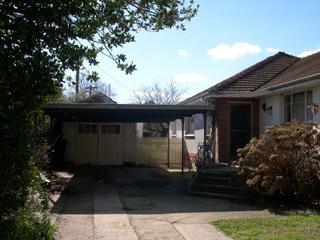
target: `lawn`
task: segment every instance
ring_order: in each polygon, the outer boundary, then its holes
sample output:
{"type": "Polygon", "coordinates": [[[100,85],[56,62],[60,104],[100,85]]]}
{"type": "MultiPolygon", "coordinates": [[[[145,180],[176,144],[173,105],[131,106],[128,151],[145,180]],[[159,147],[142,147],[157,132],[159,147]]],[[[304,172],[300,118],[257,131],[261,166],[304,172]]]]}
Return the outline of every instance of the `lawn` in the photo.
{"type": "Polygon", "coordinates": [[[294,215],[296,216],[291,216],[263,218],[246,219],[228,220],[224,220],[214,221],[212,224],[222,231],[228,236],[236,240],[251,240],[255,239],[260,240],[302,240],[311,240],[320,239],[320,215],[312,215],[308,216],[294,215]]]}

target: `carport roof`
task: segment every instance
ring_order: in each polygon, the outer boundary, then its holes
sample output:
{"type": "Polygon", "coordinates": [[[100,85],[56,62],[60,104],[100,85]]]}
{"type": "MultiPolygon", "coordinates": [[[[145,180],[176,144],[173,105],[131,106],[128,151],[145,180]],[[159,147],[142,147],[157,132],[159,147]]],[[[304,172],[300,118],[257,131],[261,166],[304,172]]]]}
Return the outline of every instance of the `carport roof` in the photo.
{"type": "Polygon", "coordinates": [[[205,113],[209,111],[214,111],[214,105],[153,105],[131,104],[109,104],[99,103],[95,104],[89,103],[74,103],[70,104],[60,103],[51,103],[44,106],[44,112],[48,115],[59,119],[63,121],[74,121],[97,122],[166,122],[185,117],[189,117],[195,114],[205,113]]]}

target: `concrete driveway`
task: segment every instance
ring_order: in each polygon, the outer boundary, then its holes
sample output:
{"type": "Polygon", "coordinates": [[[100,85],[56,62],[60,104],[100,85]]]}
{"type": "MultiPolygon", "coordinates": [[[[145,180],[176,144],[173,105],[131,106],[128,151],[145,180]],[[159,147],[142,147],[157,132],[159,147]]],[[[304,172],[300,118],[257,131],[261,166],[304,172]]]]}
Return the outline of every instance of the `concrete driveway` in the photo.
{"type": "Polygon", "coordinates": [[[210,224],[213,220],[233,218],[268,216],[268,212],[249,205],[232,202],[228,200],[198,197],[186,194],[187,185],[191,175],[187,172],[184,176],[177,172],[170,172],[160,168],[88,168],[73,169],[74,176],[51,211],[56,216],[59,228],[57,239],[96,239],[133,240],[140,239],[147,240],[168,239],[189,240],[200,239],[205,240],[222,239],[228,239],[210,224]]]}

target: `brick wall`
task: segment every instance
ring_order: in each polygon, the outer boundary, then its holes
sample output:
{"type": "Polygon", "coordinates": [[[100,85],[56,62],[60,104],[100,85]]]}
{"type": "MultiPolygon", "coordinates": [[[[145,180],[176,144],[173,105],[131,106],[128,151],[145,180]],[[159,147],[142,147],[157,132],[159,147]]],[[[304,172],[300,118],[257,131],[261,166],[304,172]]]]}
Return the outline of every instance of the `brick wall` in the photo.
{"type": "Polygon", "coordinates": [[[216,119],[216,133],[217,135],[216,140],[217,158],[220,162],[224,162],[231,163],[232,159],[228,159],[229,147],[229,143],[230,139],[229,138],[230,104],[241,103],[252,103],[253,117],[253,124],[252,122],[253,130],[253,137],[257,137],[259,133],[259,104],[258,99],[233,98],[232,98],[217,98],[216,119]]]}

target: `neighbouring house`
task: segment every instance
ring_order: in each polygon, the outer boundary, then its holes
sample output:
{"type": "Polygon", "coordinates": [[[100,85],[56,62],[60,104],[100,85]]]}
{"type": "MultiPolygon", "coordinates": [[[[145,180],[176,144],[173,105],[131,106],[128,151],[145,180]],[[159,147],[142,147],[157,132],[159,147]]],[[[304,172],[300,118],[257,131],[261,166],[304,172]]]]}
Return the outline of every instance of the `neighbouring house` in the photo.
{"type": "MultiPolygon", "coordinates": [[[[257,137],[264,132],[265,126],[279,124],[282,122],[294,120],[305,121],[312,120],[320,124],[320,114],[314,115],[307,107],[313,103],[320,103],[320,52],[314,54],[303,58],[296,57],[283,52],[279,52],[227,79],[187,99],[181,103],[186,105],[199,104],[211,104],[215,110],[213,116],[208,116],[207,121],[206,136],[208,136],[211,128],[211,123],[214,123],[215,155],[216,161],[230,163],[236,158],[236,150],[244,145],[253,137],[257,137]]],[[[204,136],[203,119],[203,115],[194,115],[193,117],[185,119],[185,123],[184,127],[186,147],[191,155],[196,154],[198,142],[203,142],[204,136]]],[[[181,121],[174,121],[170,127],[170,138],[181,138],[181,121]]]]}

